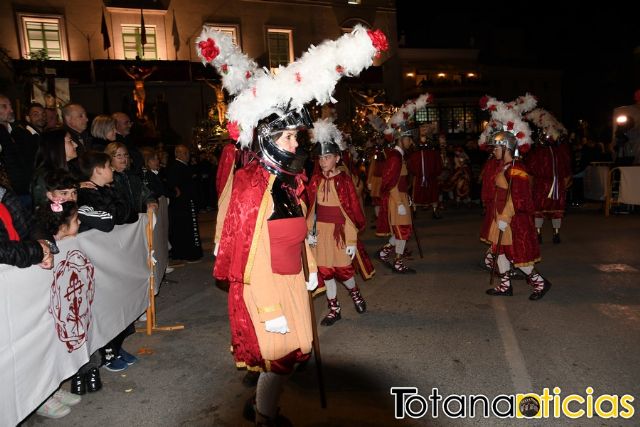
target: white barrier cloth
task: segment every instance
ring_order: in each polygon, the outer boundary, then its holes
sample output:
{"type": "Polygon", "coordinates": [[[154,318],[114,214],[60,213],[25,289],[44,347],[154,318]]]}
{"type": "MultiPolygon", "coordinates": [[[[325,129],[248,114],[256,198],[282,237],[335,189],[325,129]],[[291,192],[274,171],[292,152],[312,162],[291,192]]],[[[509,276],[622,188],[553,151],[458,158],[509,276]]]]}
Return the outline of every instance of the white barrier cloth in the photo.
{"type": "Polygon", "coordinates": [[[640,167],[636,166],[632,166],[630,167],[620,167],[621,174],[620,183],[620,189],[618,199],[619,203],[635,205],[640,205],[640,167]]]}
{"type": "Polygon", "coordinates": [[[0,398],[0,426],[16,425],[56,390],[60,382],[74,374],[87,361],[92,353],[107,343],[146,310],[148,302],[149,270],[147,262],[146,215],[141,215],[137,223],[118,226],[109,234],[93,230],[59,242],[60,253],[55,256],[53,270],[44,270],[37,266],[22,269],[0,264],[0,398]]]}
{"type": "Polygon", "coordinates": [[[596,166],[590,165],[585,169],[584,180],[584,195],[585,199],[590,200],[604,201],[606,197],[606,192],[608,180],[609,168],[608,166],[596,166]]]}

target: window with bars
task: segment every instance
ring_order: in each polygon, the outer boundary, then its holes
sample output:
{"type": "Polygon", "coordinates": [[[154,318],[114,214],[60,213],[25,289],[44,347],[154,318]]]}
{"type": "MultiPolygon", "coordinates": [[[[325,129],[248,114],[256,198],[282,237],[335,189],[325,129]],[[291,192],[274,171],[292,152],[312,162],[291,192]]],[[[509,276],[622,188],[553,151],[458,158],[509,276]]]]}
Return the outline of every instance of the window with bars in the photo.
{"type": "Polygon", "coordinates": [[[150,60],[151,59],[158,59],[157,50],[156,31],[155,26],[149,26],[145,25],[146,41],[143,48],[141,37],[141,25],[122,25],[123,48],[125,59],[136,59],[137,56],[142,59],[150,60]]]}
{"type": "Polygon", "coordinates": [[[63,17],[55,15],[30,15],[18,13],[22,28],[20,36],[22,44],[22,53],[24,57],[32,59],[37,58],[42,59],[63,60],[67,60],[67,55],[64,32],[64,22],[63,17]]]}
{"type": "Polygon", "coordinates": [[[439,120],[439,112],[437,107],[425,107],[427,108],[422,108],[416,111],[416,121],[421,123],[425,122],[429,123],[438,122],[439,120]]]}
{"type": "Polygon", "coordinates": [[[280,29],[268,29],[267,33],[267,37],[269,57],[269,67],[273,73],[280,65],[285,66],[293,61],[293,53],[292,30],[280,29]]]}

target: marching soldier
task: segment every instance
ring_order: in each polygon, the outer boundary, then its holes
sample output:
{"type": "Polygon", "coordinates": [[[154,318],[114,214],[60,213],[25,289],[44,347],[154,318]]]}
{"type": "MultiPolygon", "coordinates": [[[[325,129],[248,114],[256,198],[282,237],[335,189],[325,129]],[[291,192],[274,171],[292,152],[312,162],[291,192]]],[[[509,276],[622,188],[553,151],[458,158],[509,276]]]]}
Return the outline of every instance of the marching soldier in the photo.
{"type": "Polygon", "coordinates": [[[319,120],[314,123],[312,142],[317,144],[315,150],[319,157],[320,170],[313,175],[307,188],[307,194],[309,198],[309,209],[307,213],[307,224],[310,231],[308,240],[314,244],[314,253],[318,269],[320,282],[324,281],[328,303],[329,313],[321,320],[322,325],[329,326],[341,319],[341,307],[338,301],[336,280],[341,281],[348,290],[357,312],[363,314],[366,310],[366,303],[355,281],[355,264],[365,279],[371,278],[375,272],[367,255],[358,239],[358,232],[365,227],[365,218],[353,182],[348,174],[338,167],[341,152],[344,151],[342,136],[334,124],[327,120],[319,120]]]}

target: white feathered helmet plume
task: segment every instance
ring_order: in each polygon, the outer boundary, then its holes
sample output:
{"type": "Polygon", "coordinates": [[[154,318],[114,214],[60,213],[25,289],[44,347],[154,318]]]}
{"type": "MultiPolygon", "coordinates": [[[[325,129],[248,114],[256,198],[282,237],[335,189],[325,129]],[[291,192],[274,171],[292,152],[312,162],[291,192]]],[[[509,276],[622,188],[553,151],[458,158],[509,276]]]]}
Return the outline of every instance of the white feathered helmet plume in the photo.
{"type": "Polygon", "coordinates": [[[301,112],[306,104],[314,100],[319,104],[336,101],[332,94],[339,79],[345,76],[356,76],[364,69],[373,64],[373,59],[388,49],[388,43],[385,35],[379,30],[369,30],[358,24],[351,33],[345,34],[336,40],[325,41],[317,46],[312,46],[299,59],[285,67],[280,67],[275,75],[266,75],[255,79],[252,85],[238,94],[229,105],[227,114],[229,135],[244,146],[249,146],[253,139],[253,132],[259,121],[276,113],[282,118],[292,111],[301,112]]]}
{"type": "Polygon", "coordinates": [[[392,140],[396,137],[401,136],[401,133],[405,133],[410,134],[413,129],[411,126],[406,125],[415,118],[416,111],[433,102],[433,98],[431,94],[425,93],[415,99],[406,101],[393,115],[390,119],[384,132],[385,136],[388,140],[392,140]]]}
{"type": "Polygon", "coordinates": [[[233,41],[230,35],[205,25],[200,35],[196,40],[196,51],[201,60],[204,65],[209,64],[215,67],[222,78],[222,85],[232,97],[252,84],[254,80],[267,74],[263,69],[259,69],[257,63],[244,54],[233,41]]]}
{"type": "Polygon", "coordinates": [[[315,144],[314,151],[317,155],[321,156],[327,154],[339,154],[347,148],[347,145],[340,130],[337,127],[331,119],[319,119],[313,123],[313,126],[311,142],[315,144]]]}
{"type": "Polygon", "coordinates": [[[542,130],[543,136],[544,138],[553,142],[559,141],[563,137],[567,135],[567,129],[548,111],[542,108],[537,108],[531,111],[525,117],[536,126],[542,130]]]}
{"type": "MultiPolygon", "coordinates": [[[[524,108],[518,106],[518,99],[510,103],[504,103],[492,97],[484,96],[480,101],[480,106],[482,110],[489,111],[491,115],[491,119],[481,134],[478,143],[481,148],[485,149],[489,146],[498,145],[502,145],[514,152],[514,154],[525,153],[530,147],[533,142],[531,138],[531,130],[528,124],[523,120],[521,115],[524,108]]],[[[536,102],[534,97],[528,98],[527,108],[535,108],[536,102]],[[535,101],[532,105],[531,101],[535,101]]]]}

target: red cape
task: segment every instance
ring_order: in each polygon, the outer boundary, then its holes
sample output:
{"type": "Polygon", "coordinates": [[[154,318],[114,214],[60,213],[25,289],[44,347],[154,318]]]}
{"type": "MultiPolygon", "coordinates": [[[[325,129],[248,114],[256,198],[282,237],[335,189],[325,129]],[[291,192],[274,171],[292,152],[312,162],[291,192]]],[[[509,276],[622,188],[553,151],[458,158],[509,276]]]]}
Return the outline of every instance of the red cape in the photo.
{"type": "Polygon", "coordinates": [[[228,143],[224,147],[220,156],[216,177],[216,190],[219,198],[234,168],[236,159],[236,153],[237,149],[233,143],[228,143]]]}
{"type": "Polygon", "coordinates": [[[253,239],[258,213],[264,193],[268,185],[269,173],[256,162],[252,162],[234,174],[233,188],[228,211],[224,222],[218,254],[216,258],[213,274],[219,280],[228,280],[232,282],[244,282],[244,271],[253,239]]]}

